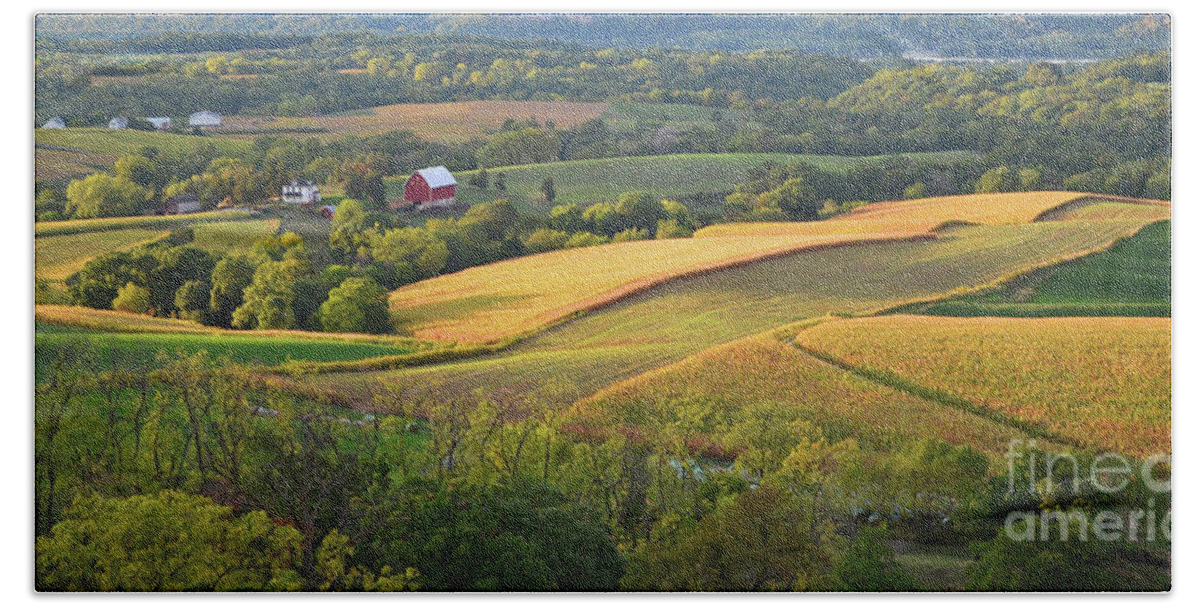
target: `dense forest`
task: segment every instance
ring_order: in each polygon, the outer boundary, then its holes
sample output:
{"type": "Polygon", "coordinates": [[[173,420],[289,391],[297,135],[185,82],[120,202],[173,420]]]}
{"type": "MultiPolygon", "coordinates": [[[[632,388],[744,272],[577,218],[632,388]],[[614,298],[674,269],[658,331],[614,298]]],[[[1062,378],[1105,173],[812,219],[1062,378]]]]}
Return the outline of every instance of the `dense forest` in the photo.
{"type": "Polygon", "coordinates": [[[452,34],[458,36],[486,36],[519,40],[564,41],[599,47],[750,51],[762,48],[784,48],[857,57],[894,57],[905,56],[1040,59],[1098,59],[1170,47],[1170,18],[1164,15],[1128,14],[1030,14],[1019,15],[921,14],[631,15],[465,15],[461,14],[351,15],[58,15],[38,17],[39,42],[65,49],[105,49],[112,53],[147,48],[135,38],[163,36],[164,45],[173,37],[193,40],[189,50],[227,50],[251,43],[257,48],[274,48],[292,37],[315,36],[350,30],[387,34],[398,32],[452,34]],[[96,40],[123,41],[111,46],[98,46],[96,40]]]}

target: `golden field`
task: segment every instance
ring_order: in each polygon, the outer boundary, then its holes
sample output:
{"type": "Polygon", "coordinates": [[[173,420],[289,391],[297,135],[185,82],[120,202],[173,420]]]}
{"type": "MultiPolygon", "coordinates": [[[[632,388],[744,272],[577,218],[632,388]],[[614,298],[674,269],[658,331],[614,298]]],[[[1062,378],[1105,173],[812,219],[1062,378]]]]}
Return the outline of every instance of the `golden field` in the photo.
{"type": "Polygon", "coordinates": [[[974,286],[985,285],[1043,264],[1102,248],[1142,226],[1138,221],[1048,222],[994,226],[967,226],[950,230],[937,240],[908,240],[817,249],[668,281],[552,327],[498,351],[478,348],[477,357],[439,364],[385,371],[381,366],[339,367],[340,373],[313,376],[309,384],[357,396],[370,404],[370,389],[380,377],[426,397],[456,399],[471,395],[517,398],[551,380],[572,385],[571,400],[583,398],[611,384],[688,357],[703,350],[801,320],[835,314],[867,315],[910,301],[938,299],[974,286]]]}
{"type": "Polygon", "coordinates": [[[586,428],[638,427],[639,421],[663,416],[660,412],[647,416],[644,409],[672,409],[688,403],[707,403],[718,414],[710,432],[719,432],[721,425],[737,422],[746,408],[767,404],[781,412],[804,419],[822,428],[831,439],[853,438],[866,448],[883,451],[896,450],[922,437],[934,437],[956,444],[966,444],[994,455],[1004,453],[1011,438],[1028,436],[1019,429],[883,385],[857,376],[811,356],[767,333],[710,348],[686,359],[615,384],[576,404],[572,418],[586,428]]]}
{"type": "Polygon", "coordinates": [[[1170,208],[1167,202],[1074,192],[1051,191],[947,196],[868,204],[822,222],[772,222],[720,224],[707,227],[697,232],[696,237],[751,235],[803,235],[816,233],[872,231],[931,231],[952,222],[994,225],[1026,223],[1036,221],[1142,219],[1150,220],[1170,218],[1170,208]]]}
{"type": "MultiPolygon", "coordinates": [[[[959,222],[1001,226],[1029,223],[1047,211],[1090,195],[1068,192],[1043,192],[943,197],[872,204],[833,219],[815,222],[723,224],[705,228],[690,239],[632,242],[550,252],[477,267],[409,285],[392,293],[390,306],[411,333],[425,339],[475,343],[496,341],[532,332],[574,315],[595,309],[667,281],[817,247],[886,240],[940,238],[934,230],[959,222]]],[[[1135,217],[1091,222],[1105,234],[1118,222],[1135,227],[1149,218],[1135,217]]],[[[1169,207],[1152,206],[1155,214],[1169,213],[1169,207]]],[[[981,255],[995,254],[986,248],[981,255]]]]}
{"type": "Polygon", "coordinates": [[[911,239],[920,235],[905,234],[836,234],[806,236],[649,240],[554,251],[480,266],[403,287],[391,294],[391,307],[398,319],[418,338],[443,341],[491,342],[531,332],[578,313],[591,311],[673,279],[733,267],[777,256],[838,245],[911,239]]]}
{"type": "Polygon", "coordinates": [[[1086,446],[1142,456],[1171,451],[1171,322],[1169,318],[961,318],[900,315],[842,320],[823,324],[801,331],[795,339],[798,346],[829,357],[852,368],[880,372],[965,399],[977,405],[1048,430],[1086,446]]]}

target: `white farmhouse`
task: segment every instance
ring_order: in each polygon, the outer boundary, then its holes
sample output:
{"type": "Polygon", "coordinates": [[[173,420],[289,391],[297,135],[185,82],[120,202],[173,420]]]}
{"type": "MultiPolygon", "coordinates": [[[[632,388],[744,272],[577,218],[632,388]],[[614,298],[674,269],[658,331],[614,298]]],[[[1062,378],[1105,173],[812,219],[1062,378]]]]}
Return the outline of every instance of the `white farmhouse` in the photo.
{"type": "Polygon", "coordinates": [[[128,118],[121,116],[111,118],[108,124],[109,129],[115,130],[128,129],[128,118]]]}
{"type": "Polygon", "coordinates": [[[153,125],[156,129],[163,130],[169,129],[171,125],[171,119],[168,117],[146,117],[145,120],[153,125]]]}
{"type": "Polygon", "coordinates": [[[65,121],[61,117],[55,116],[46,122],[42,127],[44,129],[62,129],[66,128],[65,121]]]}
{"type": "Polygon", "coordinates": [[[192,127],[209,126],[221,126],[221,114],[210,111],[200,111],[190,115],[188,124],[192,127]]]}
{"type": "Polygon", "coordinates": [[[285,184],[282,188],[282,198],[285,203],[294,204],[308,204],[319,203],[321,199],[318,186],[309,180],[294,180],[289,184],[285,184]]]}

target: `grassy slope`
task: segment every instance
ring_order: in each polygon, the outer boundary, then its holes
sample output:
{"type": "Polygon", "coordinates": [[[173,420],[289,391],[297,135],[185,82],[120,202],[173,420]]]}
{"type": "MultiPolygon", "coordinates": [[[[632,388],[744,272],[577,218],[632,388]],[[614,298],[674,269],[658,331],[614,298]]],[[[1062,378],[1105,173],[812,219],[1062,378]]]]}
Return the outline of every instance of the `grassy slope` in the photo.
{"type": "MultiPolygon", "coordinates": [[[[1171,225],[1168,220],[1149,225],[1133,237],[1119,243],[1109,250],[1023,276],[992,292],[964,297],[915,308],[914,313],[960,316],[1003,316],[1026,317],[1062,316],[1171,316],[1171,225]]],[[[1132,216],[1127,209],[1115,209],[1115,215],[1132,216]]]]}
{"type": "MultiPolygon", "coordinates": [[[[493,182],[497,173],[505,172],[506,191],[502,194],[494,189],[481,190],[467,185],[474,171],[456,173],[459,200],[471,204],[506,197],[525,209],[545,213],[553,204],[588,203],[604,200],[614,200],[623,192],[642,190],[664,198],[679,197],[700,193],[732,191],[734,185],[744,180],[747,169],[769,162],[784,164],[803,161],[832,170],[843,170],[856,163],[876,157],[850,157],[757,153],[753,154],[684,154],[593,159],[495,168],[487,170],[493,182]],[[546,177],[553,178],[557,197],[552,204],[543,200],[540,188],[546,177]]],[[[392,197],[400,196],[404,176],[387,179],[392,197]]],[[[963,155],[957,152],[910,155],[926,158],[949,158],[963,155]]]]}
{"type": "Polygon", "coordinates": [[[866,206],[856,213],[821,222],[718,225],[698,232],[697,238],[606,245],[599,247],[556,251],[470,269],[404,287],[392,294],[392,306],[418,336],[430,339],[486,341],[527,332],[596,303],[614,300],[628,293],[639,282],[653,283],[706,266],[710,267],[787,248],[859,238],[867,234],[909,236],[928,233],[931,229],[951,220],[1001,224],[1026,223],[1045,211],[1083,195],[1076,193],[1049,192],[931,198],[866,206]]]}
{"type": "Polygon", "coordinates": [[[821,324],[798,333],[797,344],[856,368],[881,372],[967,400],[976,405],[1039,426],[1093,448],[1106,448],[1143,456],[1171,450],[1170,437],[1171,336],[1169,319],[1125,318],[1069,318],[1045,319],[959,318],[898,315],[844,320],[821,324]]]}
{"type": "MultiPolygon", "coordinates": [[[[169,233],[160,226],[147,228],[130,228],[69,234],[56,234],[35,237],[35,277],[54,282],[62,281],[83,267],[86,262],[103,253],[129,249],[164,237],[169,233]]],[[[247,249],[259,238],[276,233],[279,227],[279,219],[238,222],[209,222],[192,225],[195,231],[195,239],[192,245],[218,254],[247,249]]]]}
{"type": "Polygon", "coordinates": [[[362,359],[372,357],[410,353],[414,349],[380,344],[350,342],[330,339],[281,340],[277,337],[246,335],[213,335],[177,333],[145,334],[115,333],[72,328],[37,322],[35,329],[35,361],[50,361],[52,350],[59,348],[76,348],[84,341],[91,345],[98,359],[106,368],[118,365],[125,369],[151,369],[156,367],[155,358],[159,352],[193,354],[202,350],[215,357],[228,355],[236,363],[272,365],[293,361],[309,361],[318,362],[362,359]]]}
{"type": "Polygon", "coordinates": [[[35,129],[35,143],[82,150],[109,155],[120,155],[133,153],[145,146],[152,146],[164,151],[174,152],[186,150],[211,142],[223,154],[243,153],[249,150],[252,142],[225,138],[218,138],[146,131],[126,130],[112,130],[101,128],[70,128],[68,129],[35,129]]]}
{"type": "Polygon", "coordinates": [[[367,372],[323,375],[312,382],[363,399],[378,377],[401,383],[416,393],[440,398],[469,395],[477,389],[500,396],[533,390],[552,379],[575,386],[563,398],[582,398],[612,383],[686,357],[707,348],[802,319],[826,315],[831,312],[868,312],[916,298],[931,298],[963,286],[985,284],[1049,259],[1101,246],[1136,229],[1137,221],[1047,223],[959,228],[932,242],[909,242],[850,247],[802,253],[663,284],[534,337],[505,352],[485,358],[388,372],[367,372]]]}
{"type": "Polygon", "coordinates": [[[685,129],[694,128],[715,129],[720,124],[713,120],[715,114],[720,116],[722,123],[733,122],[743,128],[757,126],[749,122],[751,113],[721,108],[716,108],[687,104],[661,103],[617,102],[611,104],[601,117],[611,129],[624,132],[641,131],[647,126],[654,128],[665,126],[685,129]]]}
{"type": "Polygon", "coordinates": [[[62,281],[83,267],[86,262],[100,253],[130,249],[142,244],[165,237],[168,233],[160,229],[148,228],[132,228],[110,231],[36,237],[35,242],[35,278],[51,281],[62,281]]]}
{"type": "Polygon", "coordinates": [[[170,230],[180,226],[219,221],[244,221],[252,218],[248,213],[242,212],[211,211],[199,213],[180,215],[157,215],[68,220],[61,221],[35,222],[34,233],[36,238],[54,235],[76,234],[135,228],[155,228],[161,230],[170,230]]]}
{"type": "Polygon", "coordinates": [[[195,239],[190,245],[218,254],[247,250],[260,238],[276,234],[280,227],[280,219],[270,219],[242,222],[214,222],[198,224],[193,227],[195,239]]]}
{"type": "Polygon", "coordinates": [[[227,337],[254,337],[279,339],[283,344],[292,341],[335,341],[386,346],[406,351],[427,349],[435,345],[429,343],[398,336],[363,334],[310,332],[299,330],[234,330],[205,326],[189,320],[155,317],[109,310],[100,310],[75,306],[35,305],[35,321],[50,325],[63,326],[83,330],[118,333],[141,334],[188,334],[227,337]]]}

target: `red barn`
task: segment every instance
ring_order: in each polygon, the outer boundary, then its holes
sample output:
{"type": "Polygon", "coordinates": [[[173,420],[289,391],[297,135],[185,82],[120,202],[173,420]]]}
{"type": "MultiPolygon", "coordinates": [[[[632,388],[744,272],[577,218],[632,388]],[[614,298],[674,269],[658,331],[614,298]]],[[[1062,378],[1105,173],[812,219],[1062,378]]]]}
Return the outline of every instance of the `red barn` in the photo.
{"type": "Polygon", "coordinates": [[[404,201],[418,208],[446,206],[454,204],[457,182],[450,172],[443,166],[438,166],[418,170],[409,177],[405,184],[404,191],[404,201]]]}

